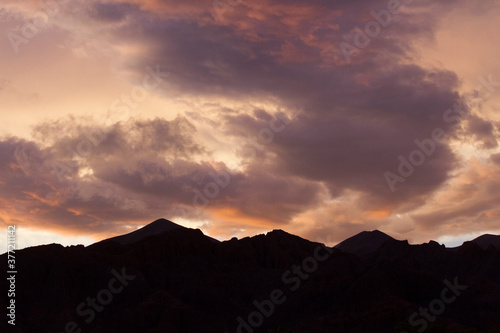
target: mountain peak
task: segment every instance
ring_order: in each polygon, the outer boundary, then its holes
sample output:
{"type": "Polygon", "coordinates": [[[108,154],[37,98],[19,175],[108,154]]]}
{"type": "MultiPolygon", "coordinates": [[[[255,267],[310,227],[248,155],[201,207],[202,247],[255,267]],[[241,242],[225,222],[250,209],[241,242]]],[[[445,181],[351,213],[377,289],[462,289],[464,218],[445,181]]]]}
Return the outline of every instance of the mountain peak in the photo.
{"type": "Polygon", "coordinates": [[[365,255],[374,252],[382,246],[387,240],[394,239],[386,234],[378,230],[371,231],[364,231],[357,234],[343,241],[334,247],[344,252],[350,253],[358,255],[365,255]]]}
{"type": "Polygon", "coordinates": [[[102,242],[113,241],[123,245],[131,244],[139,241],[149,236],[154,235],[160,234],[176,229],[186,228],[164,218],[160,218],[148,224],[141,228],[130,233],[114,237],[101,241],[102,242]]]}
{"type": "Polygon", "coordinates": [[[498,249],[500,249],[500,235],[485,234],[478,237],[471,241],[473,242],[480,246],[483,250],[485,250],[490,246],[492,246],[498,249]]]}

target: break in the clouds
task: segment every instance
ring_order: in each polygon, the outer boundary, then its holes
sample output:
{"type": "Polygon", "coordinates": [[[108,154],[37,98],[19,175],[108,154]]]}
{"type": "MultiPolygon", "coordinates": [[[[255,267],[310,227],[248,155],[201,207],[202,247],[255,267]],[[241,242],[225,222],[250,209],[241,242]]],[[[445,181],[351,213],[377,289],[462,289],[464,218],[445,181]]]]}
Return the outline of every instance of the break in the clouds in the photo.
{"type": "MultiPolygon", "coordinates": [[[[3,220],[41,229],[98,236],[125,231],[126,227],[162,217],[197,223],[208,233],[221,238],[279,228],[332,243],[361,230],[380,228],[399,237],[422,241],[432,237],[499,230],[493,221],[498,216],[496,190],[499,179],[498,147],[499,129],[494,102],[500,88],[500,73],[478,72],[474,91],[464,88],[464,70],[428,60],[447,25],[451,12],[467,12],[472,23],[499,10],[498,0],[476,5],[460,1],[249,1],[122,1],[54,2],[60,8],[50,16],[45,7],[28,3],[5,3],[0,24],[8,34],[2,45],[2,59],[12,61],[20,69],[25,62],[52,67],[53,77],[34,83],[10,73],[0,79],[0,96],[13,111],[18,104],[13,92],[25,83],[36,100],[27,113],[47,112],[51,115],[32,124],[30,136],[6,132],[0,143],[3,220]],[[161,73],[162,83],[149,90],[145,76],[154,68],[161,73]],[[22,34],[28,23],[38,29],[30,39],[22,34]],[[85,68],[108,68],[105,72],[91,73],[85,68]],[[57,98],[69,102],[72,95],[79,103],[57,103],[57,98]],[[46,12],[47,22],[32,21],[46,12]],[[82,76],[57,77],[58,71],[82,76]],[[38,51],[47,57],[25,58],[38,51]],[[63,82],[83,88],[71,90],[63,82]],[[105,90],[95,87],[105,82],[105,90]],[[61,60],[59,66],[50,56],[61,60]]],[[[482,54],[472,54],[480,61],[482,54]]]]}

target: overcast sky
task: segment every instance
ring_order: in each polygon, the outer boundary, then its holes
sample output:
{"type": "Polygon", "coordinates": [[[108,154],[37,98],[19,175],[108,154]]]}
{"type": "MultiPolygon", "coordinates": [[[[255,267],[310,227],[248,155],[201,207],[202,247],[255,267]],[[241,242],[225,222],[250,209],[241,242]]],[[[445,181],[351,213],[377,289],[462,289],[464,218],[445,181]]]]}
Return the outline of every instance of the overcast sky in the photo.
{"type": "Polygon", "coordinates": [[[434,239],[453,246],[483,233],[500,233],[500,73],[498,33],[500,29],[500,1],[428,0],[396,1],[199,0],[187,1],[161,0],[67,0],[33,1],[3,0],[0,6],[0,222],[18,227],[18,247],[48,243],[85,244],[129,231],[162,217],[220,239],[250,236],[277,228],[330,246],[360,231],[379,229],[396,238],[418,243],[434,239]]]}

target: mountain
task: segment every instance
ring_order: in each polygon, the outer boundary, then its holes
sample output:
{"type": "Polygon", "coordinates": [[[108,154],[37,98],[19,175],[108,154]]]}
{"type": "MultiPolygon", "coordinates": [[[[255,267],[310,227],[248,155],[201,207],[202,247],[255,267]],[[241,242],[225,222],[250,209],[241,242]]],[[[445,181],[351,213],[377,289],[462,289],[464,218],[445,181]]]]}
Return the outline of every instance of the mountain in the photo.
{"type": "MultiPolygon", "coordinates": [[[[170,221],[162,218],[152,222],[141,228],[130,233],[110,238],[91,245],[92,246],[104,243],[115,242],[122,245],[126,245],[136,243],[151,236],[160,235],[164,233],[179,229],[189,229],[170,221]]],[[[210,237],[204,236],[214,242],[219,242],[219,241],[210,237]]]]}
{"type": "Polygon", "coordinates": [[[473,242],[480,246],[482,249],[486,249],[490,246],[492,246],[497,249],[500,249],[500,236],[498,235],[485,234],[476,238],[471,242],[473,242]]]}
{"type": "Polygon", "coordinates": [[[343,241],[334,247],[344,252],[350,253],[358,255],[364,255],[375,252],[378,249],[388,240],[394,240],[393,238],[382,232],[378,230],[372,231],[364,231],[357,234],[343,241]]]}
{"type": "Polygon", "coordinates": [[[112,241],[123,245],[135,243],[149,236],[161,234],[167,232],[184,227],[163,218],[154,221],[141,228],[130,233],[126,234],[103,240],[102,242],[108,242],[112,241]]]}
{"type": "MultiPolygon", "coordinates": [[[[19,270],[15,282],[16,326],[8,325],[6,320],[0,321],[0,332],[39,332],[146,333],[161,332],[184,333],[248,333],[267,332],[310,333],[444,332],[500,332],[500,250],[491,247],[486,250],[474,242],[467,242],[452,252],[435,242],[417,245],[395,240],[379,231],[361,233],[332,248],[277,230],[254,236],[220,242],[215,241],[197,229],[184,228],[166,220],[158,220],[116,241],[112,238],[87,247],[81,245],[66,247],[56,244],[38,246],[16,251],[15,257],[19,270]],[[362,253],[373,251],[369,256],[344,252],[345,248],[362,253]],[[422,309],[429,312],[424,317],[422,309]]],[[[0,312],[6,319],[7,298],[0,299],[0,312]]],[[[13,287],[10,280],[3,279],[3,291],[13,287]]],[[[0,258],[6,272],[7,257],[5,253],[0,258]]]]}

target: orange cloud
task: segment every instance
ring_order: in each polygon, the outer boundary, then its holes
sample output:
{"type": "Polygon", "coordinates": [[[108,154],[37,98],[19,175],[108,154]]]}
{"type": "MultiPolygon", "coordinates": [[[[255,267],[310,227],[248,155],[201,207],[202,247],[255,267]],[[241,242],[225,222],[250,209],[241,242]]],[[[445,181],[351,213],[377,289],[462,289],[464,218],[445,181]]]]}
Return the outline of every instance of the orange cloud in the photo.
{"type": "Polygon", "coordinates": [[[230,207],[226,207],[224,208],[212,208],[206,209],[214,220],[231,221],[230,223],[236,225],[246,225],[251,227],[264,228],[268,228],[275,223],[272,221],[260,218],[254,218],[247,215],[241,212],[238,208],[230,207]]]}
{"type": "Polygon", "coordinates": [[[372,219],[376,219],[374,220],[390,217],[392,213],[392,210],[388,209],[379,209],[381,210],[377,210],[364,212],[364,214],[367,218],[372,219]]]}

